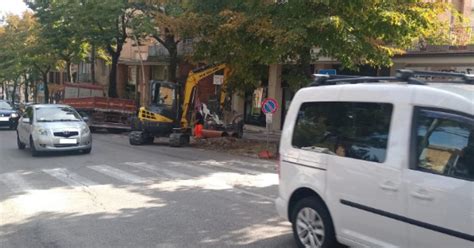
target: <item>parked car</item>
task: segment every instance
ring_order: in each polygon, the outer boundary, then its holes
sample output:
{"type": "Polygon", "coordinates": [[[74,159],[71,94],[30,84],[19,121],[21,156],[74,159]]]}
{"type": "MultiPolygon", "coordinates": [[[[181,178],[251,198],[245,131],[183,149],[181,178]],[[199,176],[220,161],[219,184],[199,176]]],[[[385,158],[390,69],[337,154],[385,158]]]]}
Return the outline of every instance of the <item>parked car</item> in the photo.
{"type": "Polygon", "coordinates": [[[2,100],[0,100],[0,127],[8,127],[12,130],[16,129],[18,122],[19,116],[19,112],[15,109],[13,105],[12,106],[9,102],[2,100]]]}
{"type": "Polygon", "coordinates": [[[17,138],[18,148],[22,150],[28,145],[33,156],[38,156],[41,152],[52,151],[81,151],[84,153],[90,153],[92,148],[92,138],[91,133],[85,119],[80,116],[73,108],[67,105],[32,105],[27,107],[19,122],[17,130],[17,138]]]}
{"type": "Polygon", "coordinates": [[[328,76],[312,85],[297,92],[287,114],[281,139],[279,168],[280,182],[276,204],[279,214],[291,222],[295,239],[299,247],[334,247],[338,242],[353,247],[473,247],[474,237],[474,77],[462,74],[401,71],[398,77],[376,78],[342,78],[328,76]],[[439,78],[438,82],[426,82],[422,77],[439,78]]]}

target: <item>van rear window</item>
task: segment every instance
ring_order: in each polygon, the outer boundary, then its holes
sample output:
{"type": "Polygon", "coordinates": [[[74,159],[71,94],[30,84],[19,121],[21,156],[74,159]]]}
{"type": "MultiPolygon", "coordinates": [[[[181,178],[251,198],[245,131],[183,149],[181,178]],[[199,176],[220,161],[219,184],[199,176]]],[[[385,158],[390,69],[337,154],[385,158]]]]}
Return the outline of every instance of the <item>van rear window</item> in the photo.
{"type": "Polygon", "coordinates": [[[345,157],[381,163],[385,161],[391,118],[394,105],[387,103],[340,102],[309,102],[303,104],[299,110],[292,140],[292,145],[297,148],[306,150],[322,152],[345,157]]]}

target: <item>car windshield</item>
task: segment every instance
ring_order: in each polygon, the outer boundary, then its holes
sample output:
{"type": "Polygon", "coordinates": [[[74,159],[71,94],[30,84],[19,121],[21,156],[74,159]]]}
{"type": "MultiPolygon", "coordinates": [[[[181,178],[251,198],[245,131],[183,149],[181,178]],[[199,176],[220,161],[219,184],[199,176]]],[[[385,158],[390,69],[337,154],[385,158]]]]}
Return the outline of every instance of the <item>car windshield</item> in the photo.
{"type": "Polygon", "coordinates": [[[0,102],[0,109],[5,109],[10,110],[14,108],[8,103],[6,102],[0,102]]]}
{"type": "Polygon", "coordinates": [[[81,119],[80,115],[73,109],[68,107],[50,107],[46,108],[37,108],[36,111],[36,120],[39,122],[53,122],[74,121],[80,121],[81,119]]]}

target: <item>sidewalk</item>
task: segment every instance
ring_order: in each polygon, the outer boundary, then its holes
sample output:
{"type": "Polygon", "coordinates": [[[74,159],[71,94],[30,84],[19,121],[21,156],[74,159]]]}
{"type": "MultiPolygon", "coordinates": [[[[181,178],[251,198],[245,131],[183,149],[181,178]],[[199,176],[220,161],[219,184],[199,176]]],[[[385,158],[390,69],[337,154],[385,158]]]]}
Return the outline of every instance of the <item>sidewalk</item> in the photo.
{"type": "Polygon", "coordinates": [[[273,132],[268,133],[265,131],[264,131],[244,130],[244,132],[243,139],[261,141],[268,141],[273,143],[277,142],[277,144],[280,140],[281,136],[281,132],[271,131],[273,132]]]}
{"type": "MultiPolygon", "coordinates": [[[[193,140],[192,146],[210,150],[218,151],[236,155],[239,155],[253,158],[257,158],[261,157],[261,152],[268,151],[267,156],[270,155],[271,159],[275,159],[277,157],[279,144],[281,133],[279,132],[272,132],[268,133],[262,130],[251,130],[245,129],[243,138],[239,139],[230,137],[205,139],[199,140],[193,140]]],[[[264,155],[265,159],[267,159],[264,155]]]]}

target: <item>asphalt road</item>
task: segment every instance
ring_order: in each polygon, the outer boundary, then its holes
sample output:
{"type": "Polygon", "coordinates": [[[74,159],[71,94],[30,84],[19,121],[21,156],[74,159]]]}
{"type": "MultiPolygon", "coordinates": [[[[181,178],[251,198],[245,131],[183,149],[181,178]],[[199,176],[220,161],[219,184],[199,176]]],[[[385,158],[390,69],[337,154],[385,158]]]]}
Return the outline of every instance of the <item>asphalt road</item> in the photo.
{"type": "Polygon", "coordinates": [[[93,152],[89,155],[73,153],[50,154],[36,158],[32,158],[28,149],[21,151],[16,148],[16,135],[14,131],[0,130],[0,248],[24,247],[47,248],[72,247],[256,247],[295,247],[289,224],[277,216],[273,202],[277,194],[278,177],[275,173],[273,163],[239,157],[192,148],[171,148],[165,143],[139,147],[130,147],[126,136],[113,134],[94,134],[93,152]]]}

